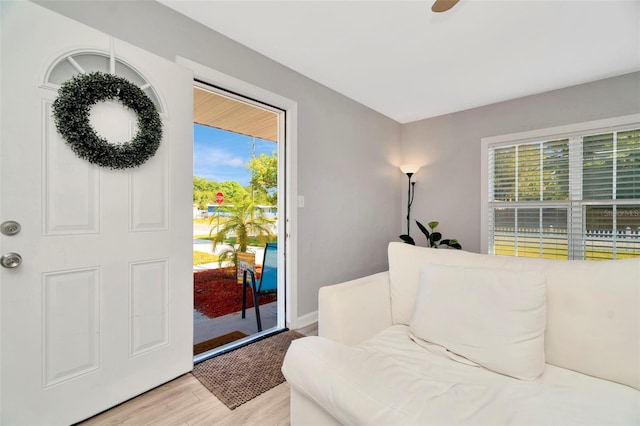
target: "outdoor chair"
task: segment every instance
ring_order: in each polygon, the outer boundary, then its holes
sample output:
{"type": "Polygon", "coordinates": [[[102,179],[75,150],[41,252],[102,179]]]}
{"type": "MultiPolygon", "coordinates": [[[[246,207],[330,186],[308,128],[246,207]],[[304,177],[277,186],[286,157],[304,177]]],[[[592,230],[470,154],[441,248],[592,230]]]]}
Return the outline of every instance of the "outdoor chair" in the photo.
{"type": "Polygon", "coordinates": [[[245,269],[243,276],[242,318],[246,317],[245,313],[246,309],[246,298],[247,288],[250,284],[253,293],[254,305],[255,309],[258,332],[262,331],[262,327],[259,309],[259,295],[268,292],[277,290],[277,270],[278,264],[277,247],[277,243],[267,243],[265,247],[261,274],[258,285],[256,283],[255,272],[251,269],[245,269]],[[246,279],[250,276],[250,282],[246,279]]]}

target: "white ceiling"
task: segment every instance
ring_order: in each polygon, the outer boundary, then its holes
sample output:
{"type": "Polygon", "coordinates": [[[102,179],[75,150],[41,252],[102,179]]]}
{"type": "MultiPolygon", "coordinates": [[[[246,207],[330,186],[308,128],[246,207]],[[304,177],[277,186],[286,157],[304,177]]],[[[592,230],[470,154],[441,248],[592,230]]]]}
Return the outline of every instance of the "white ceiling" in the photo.
{"type": "Polygon", "coordinates": [[[640,70],[640,0],[462,0],[449,12],[434,14],[430,9],[433,0],[389,1],[277,1],[159,0],[164,4],[278,62],[399,122],[404,123],[640,70]]]}

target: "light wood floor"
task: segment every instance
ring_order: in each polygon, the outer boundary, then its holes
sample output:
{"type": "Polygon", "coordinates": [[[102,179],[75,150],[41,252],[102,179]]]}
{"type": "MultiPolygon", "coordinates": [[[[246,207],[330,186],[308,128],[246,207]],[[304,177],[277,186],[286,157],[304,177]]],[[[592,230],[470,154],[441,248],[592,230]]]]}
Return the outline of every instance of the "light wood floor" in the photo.
{"type": "MultiPolygon", "coordinates": [[[[80,423],[84,426],[123,425],[142,426],[146,425],[165,426],[226,425],[232,426],[245,425],[276,426],[289,425],[289,386],[286,382],[233,410],[229,409],[200,383],[193,375],[189,373],[103,413],[80,423]]],[[[296,331],[308,336],[317,334],[317,323],[296,331]]]]}

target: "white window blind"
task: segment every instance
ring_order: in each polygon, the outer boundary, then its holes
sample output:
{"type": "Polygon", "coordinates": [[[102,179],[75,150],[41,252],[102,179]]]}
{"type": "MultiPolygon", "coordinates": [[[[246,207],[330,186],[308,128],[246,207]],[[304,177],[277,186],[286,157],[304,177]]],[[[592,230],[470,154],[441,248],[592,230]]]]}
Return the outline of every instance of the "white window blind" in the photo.
{"type": "Polygon", "coordinates": [[[640,257],[640,128],[633,128],[586,134],[562,136],[548,140],[488,145],[488,248],[490,253],[502,255],[564,259],[603,259],[640,257]]]}

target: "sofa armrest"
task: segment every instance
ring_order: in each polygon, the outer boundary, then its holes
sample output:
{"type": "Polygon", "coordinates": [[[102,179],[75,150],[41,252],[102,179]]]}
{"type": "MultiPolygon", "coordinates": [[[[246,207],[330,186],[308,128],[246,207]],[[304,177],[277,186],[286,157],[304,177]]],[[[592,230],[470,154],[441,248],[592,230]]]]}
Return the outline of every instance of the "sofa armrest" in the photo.
{"type": "Polygon", "coordinates": [[[339,284],[319,288],[318,329],[318,335],[347,345],[355,345],[392,325],[389,283],[389,275],[387,271],[339,284]]]}

